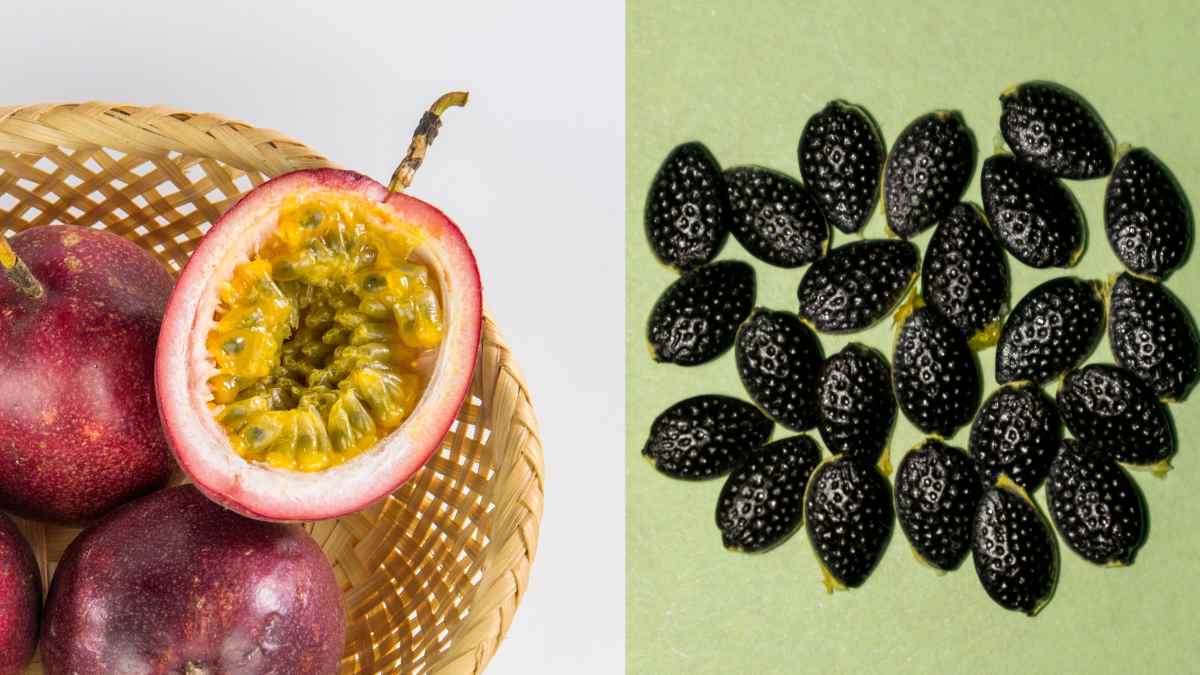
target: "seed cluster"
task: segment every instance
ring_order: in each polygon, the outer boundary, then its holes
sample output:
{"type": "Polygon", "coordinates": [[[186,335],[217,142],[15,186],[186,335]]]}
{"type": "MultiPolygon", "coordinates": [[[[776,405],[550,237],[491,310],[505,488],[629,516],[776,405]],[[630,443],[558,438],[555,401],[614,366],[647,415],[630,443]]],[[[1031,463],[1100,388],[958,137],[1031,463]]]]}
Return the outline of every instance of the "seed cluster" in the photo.
{"type": "MultiPolygon", "coordinates": [[[[1078,94],[1058,84],[1030,81],[1002,93],[1000,128],[1009,148],[982,162],[983,207],[959,202],[975,170],[973,134],[957,112],[935,111],[918,117],[902,131],[888,154],[865,108],[834,100],[806,123],[797,150],[802,181],[760,166],[724,172],[735,207],[719,228],[734,232],[747,253],[776,268],[809,265],[798,280],[796,312],[764,308],[750,312],[754,293],[741,295],[736,366],[751,402],[712,394],[685,400],[656,418],[644,451],[664,474],[709,479],[732,471],[722,491],[715,520],[727,548],[759,552],[784,543],[803,522],[829,590],[863,585],[885,552],[895,518],[919,559],[940,570],[956,569],[969,553],[982,588],[1001,607],[1034,615],[1048,603],[1058,578],[1057,530],[1074,552],[1097,564],[1128,565],[1144,542],[1147,516],[1136,485],[1121,465],[1166,473],[1175,447],[1167,403],[1183,398],[1200,375],[1200,344],[1187,309],[1162,283],[1182,263],[1191,238],[1185,196],[1166,166],[1147,150],[1117,151],[1099,116],[1078,94]],[[1099,179],[1110,174],[1103,208],[1110,244],[1128,271],[1106,282],[1063,275],[1035,287],[1007,313],[1010,269],[1074,266],[1082,254],[1086,223],[1066,180],[1099,179]],[[817,333],[861,332],[895,311],[892,360],[859,342],[825,358],[817,333]],[[891,491],[887,446],[897,409],[928,437],[904,456],[891,491]],[[891,239],[859,239],[829,248],[823,232],[858,233],[881,195],[891,239]],[[976,352],[995,345],[996,382],[985,403],[976,352]],[[832,456],[820,461],[820,446],[806,434],[768,443],[775,422],[802,432],[815,425],[832,456]],[[1105,334],[1106,322],[1117,364],[1084,364],[1105,334]],[[924,257],[920,290],[913,290],[921,254],[908,237],[936,227],[924,257]],[[1045,483],[1053,526],[1028,495],[1045,483]],[[970,423],[969,452],[943,440],[970,423]],[[711,412],[696,405],[699,400],[721,401],[711,412]],[[1062,377],[1054,398],[1043,388],[1062,377]]],[[[728,335],[731,302],[696,302],[691,321],[719,322],[728,335]]],[[[675,162],[677,150],[668,157],[649,194],[652,203],[675,162]]],[[[646,335],[657,350],[657,319],[652,316],[646,335]]],[[[677,294],[672,285],[659,303],[677,294]]]]}
{"type": "Polygon", "coordinates": [[[221,292],[221,307],[205,343],[218,373],[209,381],[218,420],[226,429],[234,450],[247,459],[290,470],[318,471],[348,460],[397,427],[413,409],[425,384],[415,365],[423,354],[437,347],[443,337],[442,313],[436,285],[426,267],[409,260],[414,244],[412,236],[361,201],[347,197],[311,196],[301,199],[292,196],[280,207],[279,226],[251,260],[238,266],[221,292]]]}

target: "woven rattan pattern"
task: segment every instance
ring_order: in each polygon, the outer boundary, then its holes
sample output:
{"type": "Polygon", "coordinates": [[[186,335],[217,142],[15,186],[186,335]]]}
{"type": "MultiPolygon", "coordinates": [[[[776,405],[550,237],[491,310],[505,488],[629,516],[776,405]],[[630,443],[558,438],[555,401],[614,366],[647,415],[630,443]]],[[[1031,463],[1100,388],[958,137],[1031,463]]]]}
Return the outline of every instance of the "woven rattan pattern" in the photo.
{"type": "MultiPolygon", "coordinates": [[[[537,543],[543,496],[542,453],[535,417],[519,370],[490,317],[485,317],[482,345],[471,392],[441,449],[421,471],[383,502],[350,517],[307,524],[334,567],[350,622],[341,673],[439,672],[474,673],[484,669],[507,630],[525,589],[537,543]]],[[[111,230],[153,252],[176,273],[214,220],[248,190],[271,177],[297,169],[332,165],[324,157],[289,137],[212,114],[195,114],[160,106],[146,107],[93,103],[0,107],[0,214],[4,235],[56,221],[111,230]]],[[[19,525],[32,542],[46,581],[77,531],[20,520],[19,525]]],[[[42,673],[36,661],[30,672],[42,673]]]]}

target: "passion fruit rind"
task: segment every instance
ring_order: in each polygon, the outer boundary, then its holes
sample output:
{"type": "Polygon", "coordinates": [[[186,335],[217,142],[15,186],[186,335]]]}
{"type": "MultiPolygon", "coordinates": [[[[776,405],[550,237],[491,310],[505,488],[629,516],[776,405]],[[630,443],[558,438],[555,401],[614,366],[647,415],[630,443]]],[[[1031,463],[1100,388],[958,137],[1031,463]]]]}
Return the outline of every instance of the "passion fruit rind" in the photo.
{"type": "Polygon", "coordinates": [[[476,262],[459,229],[439,210],[413,197],[389,191],[371,178],[347,170],[318,169],[298,171],[270,180],[249,193],[217,221],[185,266],[168,306],[157,348],[156,386],[160,411],[174,455],[190,478],[214,500],[245,515],[270,520],[318,520],[360,510],[394,490],[428,459],[449,429],[469,389],[482,329],[481,293],[476,262]],[[236,315],[248,321],[246,326],[225,319],[236,315]]]}

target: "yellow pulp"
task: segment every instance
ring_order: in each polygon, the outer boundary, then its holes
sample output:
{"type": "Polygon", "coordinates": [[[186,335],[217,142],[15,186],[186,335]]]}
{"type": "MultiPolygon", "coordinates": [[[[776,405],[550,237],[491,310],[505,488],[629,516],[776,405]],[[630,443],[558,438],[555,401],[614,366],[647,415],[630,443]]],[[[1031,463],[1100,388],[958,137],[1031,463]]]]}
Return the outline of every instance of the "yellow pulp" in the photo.
{"type": "Polygon", "coordinates": [[[422,353],[437,347],[443,336],[442,311],[435,282],[426,267],[409,261],[421,235],[413,228],[395,219],[378,205],[355,196],[326,193],[286,199],[280,209],[278,227],[251,260],[238,266],[221,291],[215,325],[207,337],[206,347],[219,373],[209,380],[215,412],[236,451],[244,458],[284,469],[316,472],[343,462],[370,447],[409,416],[426,384],[415,366],[422,353]]]}

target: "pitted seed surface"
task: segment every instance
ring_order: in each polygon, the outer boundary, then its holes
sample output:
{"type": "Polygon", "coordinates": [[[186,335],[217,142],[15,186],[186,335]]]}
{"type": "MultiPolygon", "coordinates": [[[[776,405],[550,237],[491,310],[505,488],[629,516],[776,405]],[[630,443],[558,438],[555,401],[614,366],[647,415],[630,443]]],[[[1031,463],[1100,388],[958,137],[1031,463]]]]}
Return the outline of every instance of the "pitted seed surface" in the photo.
{"type": "Polygon", "coordinates": [[[947,111],[936,111],[918,117],[902,131],[892,148],[885,167],[883,193],[888,226],[897,236],[907,239],[943,220],[962,197],[974,171],[974,141],[960,114],[947,111]]]}
{"type": "Polygon", "coordinates": [[[1035,268],[1068,267],[1074,264],[1083,247],[1086,226],[1083,214],[1066,186],[1051,173],[1008,154],[998,154],[985,160],[981,176],[981,191],[987,216],[1006,250],[1024,264],[1035,268]]]}
{"type": "Polygon", "coordinates": [[[1073,439],[1067,439],[1050,471],[1046,494],[1051,516],[1059,533],[1073,550],[1085,559],[1097,564],[1130,564],[1145,535],[1145,515],[1137,488],[1128,474],[1106,453],[1091,450],[1073,439]]]}
{"type": "Polygon", "coordinates": [[[1129,270],[1139,274],[1163,277],[1182,264],[1191,244],[1190,221],[1186,199],[1167,167],[1152,152],[1138,147],[1126,153],[1117,164],[1106,188],[1104,206],[1105,230],[1114,253],[1129,270]]]}
{"type": "Polygon", "coordinates": [[[733,235],[743,247],[755,257],[775,266],[791,268],[806,264],[824,255],[829,245],[829,229],[816,199],[806,187],[798,181],[782,173],[762,167],[746,166],[726,170],[725,175],[731,209],[731,227],[733,235]]]}
{"type": "Polygon", "coordinates": [[[787,539],[802,523],[805,488],[812,472],[821,460],[821,448],[808,436],[795,436],[770,443],[755,451],[729,475],[721,491],[716,510],[716,522],[726,548],[748,552],[756,552],[768,549],[787,539]]]}
{"type": "Polygon", "coordinates": [[[740,261],[718,261],[686,273],[667,288],[653,306],[647,327],[647,338],[656,361],[689,366],[707,362],[717,357],[733,345],[737,329],[753,309],[756,292],[755,274],[752,266],[740,261]]]}
{"type": "Polygon", "coordinates": [[[645,231],[653,251],[661,262],[683,271],[694,269],[713,260],[724,244],[729,231],[729,211],[728,196],[719,164],[706,147],[697,141],[679,145],[671,151],[660,167],[651,184],[646,203],[644,218],[645,231]]]}
{"type": "Polygon", "coordinates": [[[878,202],[880,179],[886,155],[881,136],[865,110],[844,101],[836,100],[828,103],[824,109],[810,117],[802,133],[797,151],[802,178],[812,191],[830,224],[848,235],[860,230],[870,218],[878,202]]]}
{"type": "Polygon", "coordinates": [[[1023,297],[1006,319],[995,353],[995,376],[1000,384],[1022,380],[1043,383],[1082,363],[1094,349],[1103,332],[1105,315],[1103,296],[1100,282],[1068,277],[1059,277],[1040,284],[1023,297]]]}
{"type": "Polygon", "coordinates": [[[900,408],[908,419],[922,432],[950,437],[958,427],[969,423],[980,403],[981,385],[979,366],[963,335],[929,306],[917,307],[903,320],[896,342],[893,355],[895,392],[900,408]]]}
{"type": "Polygon", "coordinates": [[[928,439],[905,455],[895,476],[896,510],[901,527],[913,549],[928,563],[939,569],[948,571],[957,568],[971,549],[973,518],[984,488],[973,460],[962,450],[934,439],[928,439]]]}
{"type": "Polygon", "coordinates": [[[798,287],[799,315],[811,322],[818,331],[829,333],[847,333],[865,329],[889,314],[902,298],[917,275],[918,253],[914,245],[905,241],[881,239],[864,239],[836,247],[823,258],[813,263],[805,273],[798,287]]]}
{"type": "Polygon", "coordinates": [[[877,351],[861,343],[850,343],[839,352],[829,357],[821,368],[818,378],[818,427],[822,440],[832,453],[853,455],[876,462],[887,445],[896,416],[897,406],[891,383],[891,369],[885,357],[877,351]]]}
{"type": "Polygon", "coordinates": [[[1042,483],[1059,448],[1062,437],[1062,424],[1054,404],[1037,385],[1026,382],[1001,387],[986,400],[972,424],[969,441],[969,449],[984,481],[990,486],[1002,475],[1006,475],[1023,488],[1032,492],[1042,483]]]}
{"type": "Polygon", "coordinates": [[[1005,92],[1000,97],[1002,109],[1000,128],[1007,143],[1014,153],[1024,161],[1038,166],[1060,177],[1075,179],[1099,178],[1106,175],[1113,169],[1113,147],[1102,122],[1078,94],[1058,84],[1043,82],[1028,82],[1005,92]]]}
{"type": "Polygon", "coordinates": [[[821,346],[815,333],[794,314],[760,308],[738,329],[735,352],[739,376],[751,398],[775,420],[789,428],[800,431],[813,428],[817,423],[817,380],[823,357],[821,346]]]}
{"type": "Polygon", "coordinates": [[[1107,452],[1119,462],[1137,465],[1153,465],[1170,457],[1175,448],[1166,408],[1143,382],[1127,370],[1111,364],[1090,364],[1066,374],[1058,390],[1056,400],[1063,420],[1072,434],[1093,448],[1107,452]]]}
{"type": "Polygon", "coordinates": [[[1200,376],[1200,343],[1192,326],[1191,318],[1183,304],[1161,284],[1122,273],[1116,280],[1109,293],[1109,331],[1110,345],[1116,362],[1143,380],[1158,397],[1178,400],[1183,397],[1200,376]]]}
{"type": "Polygon", "coordinates": [[[806,528],[809,539],[822,563],[836,580],[848,587],[857,587],[864,583],[883,554],[890,536],[894,514],[887,481],[871,463],[844,456],[824,463],[816,469],[809,483],[805,499],[806,528]]]}
{"type": "Polygon", "coordinates": [[[1052,593],[1057,577],[1057,565],[1053,535],[1034,505],[1011,488],[993,487],[984,494],[974,517],[972,550],[977,576],[989,596],[1003,608],[1034,614],[1052,593]]]}
{"type": "Polygon", "coordinates": [[[652,423],[648,439],[642,449],[642,454],[653,461],[659,471],[673,477],[696,480],[715,477],[725,473],[768,440],[775,425],[753,405],[737,398],[712,394],[692,397],[674,404],[658,416],[652,423]]]}
{"type": "Polygon", "coordinates": [[[922,267],[922,297],[969,339],[1000,320],[1007,306],[1009,290],[1008,270],[1000,244],[980,210],[971,204],[963,203],[954,207],[945,221],[938,225],[926,249],[922,267]]]}

